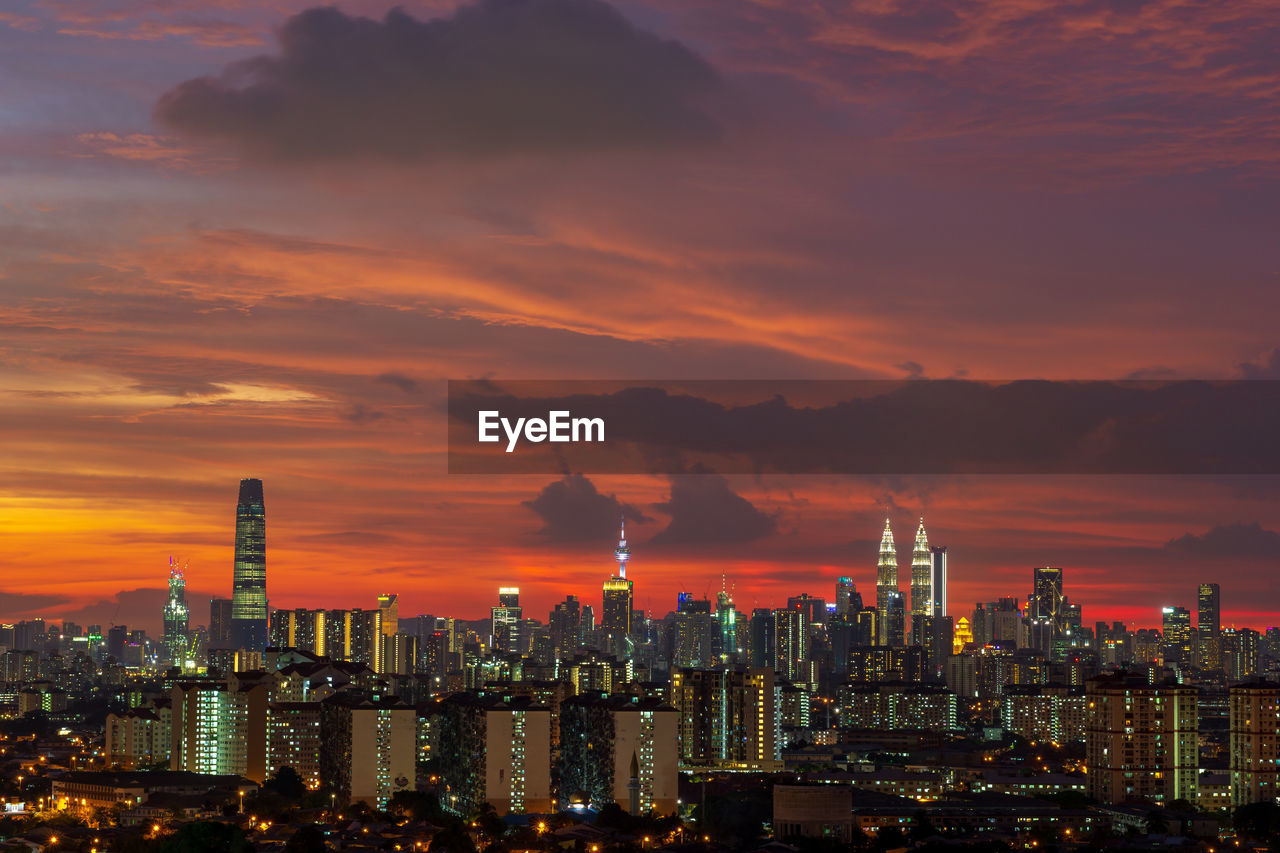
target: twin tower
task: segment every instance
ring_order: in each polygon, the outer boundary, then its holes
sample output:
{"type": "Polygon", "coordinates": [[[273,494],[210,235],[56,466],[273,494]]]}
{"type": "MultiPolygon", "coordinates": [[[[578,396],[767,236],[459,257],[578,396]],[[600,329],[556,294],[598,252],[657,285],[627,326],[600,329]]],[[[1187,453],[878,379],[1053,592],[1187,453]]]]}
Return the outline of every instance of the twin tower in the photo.
{"type": "Polygon", "coordinates": [[[917,530],[912,555],[910,587],[910,623],[898,580],[898,558],[890,521],[887,517],[879,548],[876,591],[877,629],[883,645],[902,645],[908,624],[915,623],[915,617],[945,616],[947,595],[947,551],[945,546],[930,547],[922,516],[917,530]]]}

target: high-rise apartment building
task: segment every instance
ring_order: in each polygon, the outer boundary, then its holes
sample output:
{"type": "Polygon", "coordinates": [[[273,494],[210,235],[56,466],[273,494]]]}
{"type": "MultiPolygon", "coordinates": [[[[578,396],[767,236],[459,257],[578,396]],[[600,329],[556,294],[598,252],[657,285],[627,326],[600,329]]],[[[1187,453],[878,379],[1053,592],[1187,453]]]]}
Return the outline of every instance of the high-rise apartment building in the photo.
{"type": "Polygon", "coordinates": [[[267,710],[271,685],[264,674],[232,674],[226,683],[185,682],[175,685],[171,692],[171,732],[170,769],[209,774],[233,774],[243,776],[260,783],[266,780],[267,710]]]}
{"type": "Polygon", "coordinates": [[[1229,764],[1232,806],[1239,806],[1262,802],[1275,803],[1280,796],[1280,683],[1252,680],[1231,687],[1229,691],[1229,764]]]}
{"type": "Polygon", "coordinates": [[[414,789],[416,784],[416,747],[417,715],[414,708],[393,696],[374,698],[351,692],[339,692],[321,701],[321,749],[319,762],[321,778],[330,786],[340,803],[364,802],[376,808],[384,808],[395,793],[414,789]]]}
{"type": "Polygon", "coordinates": [[[266,771],[269,779],[283,767],[290,767],[297,773],[308,790],[318,790],[324,780],[320,761],[323,742],[321,703],[316,701],[302,702],[273,702],[268,705],[267,722],[266,771]]]}
{"type": "Polygon", "coordinates": [[[680,669],[672,673],[670,703],[679,713],[679,751],[681,764],[692,766],[715,766],[738,769],[771,770],[780,768],[781,739],[777,705],[779,700],[774,671],[769,668],[732,667],[717,669],[680,669]]]}
{"type": "Polygon", "coordinates": [[[1150,684],[1143,678],[1120,674],[1092,677],[1086,684],[1086,756],[1088,768],[1086,794],[1104,803],[1119,803],[1131,799],[1146,799],[1165,804],[1181,798],[1196,803],[1198,768],[1198,715],[1196,687],[1172,683],[1150,684]]]}
{"type": "Polygon", "coordinates": [[[475,815],[486,802],[500,815],[551,812],[550,751],[550,709],[525,697],[505,697],[495,694],[456,693],[442,700],[439,725],[441,770],[445,787],[442,805],[463,816],[475,815]]]}
{"type": "Polygon", "coordinates": [[[674,814],[678,801],[678,724],[680,716],[675,708],[658,699],[616,695],[611,697],[581,696],[566,699],[560,706],[560,792],[583,792],[596,807],[613,801],[632,814],[674,814]]]}
{"type": "Polygon", "coordinates": [[[774,626],[775,648],[774,669],[780,677],[792,682],[809,681],[810,676],[808,664],[810,653],[809,622],[808,615],[804,609],[786,609],[774,611],[774,626]]]}

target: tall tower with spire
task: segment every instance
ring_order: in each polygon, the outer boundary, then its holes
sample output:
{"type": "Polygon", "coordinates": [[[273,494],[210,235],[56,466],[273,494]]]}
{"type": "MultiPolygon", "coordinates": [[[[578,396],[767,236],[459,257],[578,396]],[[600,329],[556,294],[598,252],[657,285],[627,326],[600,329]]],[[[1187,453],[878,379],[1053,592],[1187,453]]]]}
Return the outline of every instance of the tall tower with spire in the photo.
{"type": "Polygon", "coordinates": [[[900,635],[894,643],[889,627],[895,598],[900,598],[901,594],[898,584],[898,564],[895,544],[891,528],[890,519],[886,518],[879,549],[876,590],[877,596],[877,632],[880,645],[899,645],[903,641],[900,635]]]}
{"type": "Polygon", "coordinates": [[[932,615],[931,604],[931,554],[923,517],[921,517],[914,543],[910,584],[911,612],[912,617],[932,615]]]}
{"type": "Polygon", "coordinates": [[[180,564],[177,558],[171,556],[169,560],[168,599],[163,612],[163,638],[171,659],[179,666],[183,665],[187,649],[189,618],[189,609],[185,599],[185,564],[180,564]]]}
{"type": "Polygon", "coordinates": [[[631,623],[633,596],[633,582],[625,576],[630,553],[625,534],[625,516],[620,525],[619,543],[613,554],[618,566],[616,575],[603,582],[602,617],[601,626],[605,634],[608,652],[617,658],[625,659],[631,655],[631,623]]]}

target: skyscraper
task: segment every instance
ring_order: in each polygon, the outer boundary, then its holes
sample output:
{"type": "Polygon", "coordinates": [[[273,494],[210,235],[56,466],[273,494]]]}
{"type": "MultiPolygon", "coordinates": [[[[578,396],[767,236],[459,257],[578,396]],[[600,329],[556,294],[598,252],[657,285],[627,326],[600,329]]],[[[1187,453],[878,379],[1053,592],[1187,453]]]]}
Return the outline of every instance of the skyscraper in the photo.
{"type": "Polygon", "coordinates": [[[1063,569],[1056,567],[1035,567],[1033,571],[1033,590],[1028,600],[1027,615],[1029,619],[1050,619],[1057,629],[1062,608],[1064,588],[1063,579],[1063,569]]]}
{"type": "Polygon", "coordinates": [[[268,646],[268,603],[266,593],[265,536],[265,512],[262,481],[258,479],[243,479],[240,483],[236,520],[231,629],[231,647],[261,652],[268,646]]]}
{"type": "Polygon", "coordinates": [[[1194,647],[1190,611],[1182,607],[1165,607],[1162,612],[1163,620],[1163,647],[1165,663],[1169,665],[1177,664],[1184,666],[1191,666],[1194,647]]]}
{"type": "Polygon", "coordinates": [[[616,574],[603,582],[602,619],[601,625],[605,635],[608,652],[616,657],[625,659],[631,655],[630,641],[633,594],[633,584],[626,576],[626,568],[630,553],[625,534],[625,518],[620,525],[619,543],[613,554],[618,566],[616,574]]]}
{"type": "Polygon", "coordinates": [[[775,623],[774,629],[775,647],[775,655],[774,668],[780,677],[792,682],[808,681],[810,676],[808,664],[810,649],[808,613],[803,609],[788,609],[774,611],[775,623]]]}
{"type": "Polygon", "coordinates": [[[1198,647],[1198,665],[1201,669],[1213,670],[1222,669],[1221,627],[1220,616],[1220,586],[1215,583],[1203,583],[1199,585],[1197,633],[1198,647]]]}
{"type": "Polygon", "coordinates": [[[947,546],[936,546],[930,548],[930,606],[929,615],[942,617],[947,615],[947,546]]]}
{"type": "Polygon", "coordinates": [[[929,616],[932,598],[931,589],[931,554],[923,518],[921,517],[914,541],[910,584],[910,616],[929,616]]]}
{"type": "Polygon", "coordinates": [[[1229,758],[1232,804],[1238,806],[1261,802],[1275,802],[1280,792],[1280,714],[1280,686],[1272,682],[1255,680],[1232,686],[1229,692],[1229,758]]]}
{"type": "Polygon", "coordinates": [[[889,615],[891,599],[895,596],[901,597],[898,585],[898,569],[896,549],[889,519],[887,517],[879,549],[876,592],[877,596],[876,607],[878,616],[877,624],[884,627],[879,632],[879,643],[883,645],[899,645],[903,641],[900,634],[895,643],[889,629],[890,623],[889,615]]]}
{"type": "Polygon", "coordinates": [[[843,576],[836,579],[836,614],[843,617],[848,616],[852,607],[853,600],[856,593],[856,586],[850,577],[843,576]]]}
{"type": "Polygon", "coordinates": [[[185,584],[184,569],[174,557],[170,557],[169,563],[170,569],[168,584],[169,596],[163,612],[163,638],[170,657],[178,666],[182,666],[187,644],[189,617],[189,609],[185,601],[185,584]]]}
{"type": "Polygon", "coordinates": [[[399,632],[398,621],[398,594],[392,593],[378,595],[378,606],[382,614],[382,631],[385,636],[393,636],[399,632]]]}
{"type": "Polygon", "coordinates": [[[727,581],[722,573],[722,589],[717,595],[716,617],[720,627],[719,642],[719,652],[721,660],[726,662],[733,659],[738,652],[737,629],[737,614],[732,597],[727,588],[727,581]]]}
{"type": "Polygon", "coordinates": [[[1133,799],[1146,799],[1166,804],[1178,799],[1196,802],[1199,758],[1197,688],[1170,683],[1151,685],[1146,679],[1122,674],[1096,676],[1086,683],[1086,795],[1104,803],[1118,803],[1133,799]]]}
{"type": "Polygon", "coordinates": [[[491,609],[491,622],[490,643],[493,648],[507,652],[518,651],[520,646],[520,630],[523,610],[519,604],[519,587],[500,587],[498,596],[499,604],[491,609]]]}
{"type": "Polygon", "coordinates": [[[231,643],[231,600],[224,598],[212,598],[210,602],[209,627],[208,643],[210,648],[216,648],[220,649],[229,648],[231,643]]]}

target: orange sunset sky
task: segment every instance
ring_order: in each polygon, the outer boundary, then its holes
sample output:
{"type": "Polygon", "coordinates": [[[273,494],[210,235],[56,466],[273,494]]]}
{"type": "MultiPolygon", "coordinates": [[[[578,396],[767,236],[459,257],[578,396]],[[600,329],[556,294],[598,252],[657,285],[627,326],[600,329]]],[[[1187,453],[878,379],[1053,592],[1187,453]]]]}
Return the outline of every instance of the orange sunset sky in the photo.
{"type": "Polygon", "coordinates": [[[353,1],[318,10],[302,0],[12,0],[0,15],[0,616],[158,627],[169,554],[186,557],[193,624],[208,620],[203,598],[230,593],[234,507],[240,477],[264,480],[268,522],[268,593],[273,606],[371,606],[378,592],[399,592],[402,614],[485,615],[501,583],[521,586],[527,613],[540,617],[568,592],[598,604],[619,512],[629,512],[637,604],[661,617],[681,590],[715,593],[725,573],[741,609],[780,604],[797,592],[831,596],[838,574],[873,596],[876,544],[886,514],[893,520],[905,569],[917,517],[950,552],[952,613],[1000,595],[1027,596],[1032,565],[1060,565],[1085,618],[1157,625],[1161,605],[1194,607],[1197,582],[1221,583],[1224,625],[1268,627],[1280,610],[1280,484],[1267,477],[450,476],[445,470],[446,378],[753,379],[951,377],[1002,378],[1280,378],[1280,53],[1280,23],[1270,2],[966,0],[480,0],[474,3],[353,1]]]}

